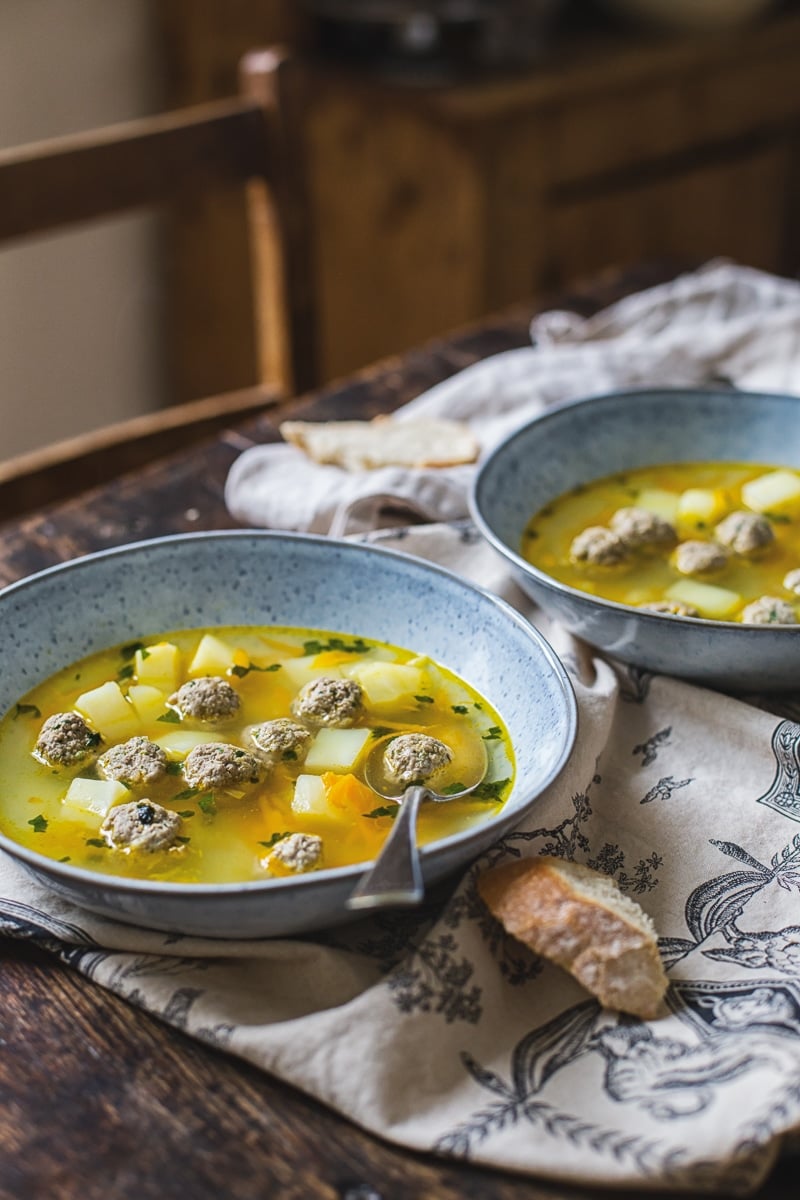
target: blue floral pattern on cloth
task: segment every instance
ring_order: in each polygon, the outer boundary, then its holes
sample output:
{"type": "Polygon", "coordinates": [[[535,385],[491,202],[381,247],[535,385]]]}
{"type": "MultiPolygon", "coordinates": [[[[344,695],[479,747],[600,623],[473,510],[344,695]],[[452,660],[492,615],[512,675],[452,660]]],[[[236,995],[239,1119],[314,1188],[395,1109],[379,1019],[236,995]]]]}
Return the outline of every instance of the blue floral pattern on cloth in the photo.
{"type": "Polygon", "coordinates": [[[395,1142],[411,1147],[567,1181],[746,1192],[757,1187],[800,1118],[800,725],[791,718],[791,697],[778,710],[763,698],[741,700],[607,662],[539,617],[466,522],[389,531],[369,537],[458,569],[518,605],[551,641],[569,671],[579,704],[580,736],[571,762],[523,823],[484,853],[460,878],[438,886],[418,912],[389,913],[292,941],[207,941],[135,929],[81,912],[36,884],[9,860],[0,859],[0,929],[39,942],[88,977],[196,1038],[254,1062],[395,1142]],[[507,935],[484,908],[475,885],[482,870],[511,859],[541,854],[578,861],[610,875],[653,916],[670,985],[663,1017],[646,1023],[603,1009],[570,978],[507,935]]]}

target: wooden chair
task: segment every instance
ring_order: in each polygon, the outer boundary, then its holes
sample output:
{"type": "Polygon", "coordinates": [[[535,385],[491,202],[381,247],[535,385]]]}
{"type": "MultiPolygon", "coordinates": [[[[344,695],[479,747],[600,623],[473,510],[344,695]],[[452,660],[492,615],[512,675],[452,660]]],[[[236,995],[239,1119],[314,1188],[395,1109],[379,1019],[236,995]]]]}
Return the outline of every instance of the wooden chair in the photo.
{"type": "Polygon", "coordinates": [[[314,321],[302,157],[293,139],[290,117],[301,105],[299,68],[280,48],[249,53],[241,63],[241,96],[80,134],[0,151],[0,244],[139,208],[178,205],[200,192],[235,187],[246,190],[251,252],[255,338],[261,363],[282,349],[285,388],[264,384],[215,399],[192,401],[109,426],[0,463],[0,521],[83,490],[212,433],[249,413],[310,387],[314,381],[314,321]]]}

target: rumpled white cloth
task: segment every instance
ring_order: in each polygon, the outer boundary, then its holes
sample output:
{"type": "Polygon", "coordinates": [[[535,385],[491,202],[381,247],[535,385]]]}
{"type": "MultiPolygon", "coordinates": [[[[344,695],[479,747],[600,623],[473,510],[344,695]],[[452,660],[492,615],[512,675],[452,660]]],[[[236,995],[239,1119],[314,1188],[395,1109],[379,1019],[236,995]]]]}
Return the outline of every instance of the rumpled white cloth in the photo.
{"type": "Polygon", "coordinates": [[[671,679],[614,667],[537,614],[466,521],[379,532],[362,536],[441,563],[502,595],[542,628],[568,669],[579,707],[579,740],[564,772],[520,825],[471,865],[451,894],[439,892],[421,913],[390,913],[300,940],[213,941],[149,932],[90,915],[48,892],[0,853],[0,931],[38,940],[93,980],[187,1033],[273,1073],[383,1137],[406,1147],[580,1185],[747,1193],[758,1186],[774,1163],[786,1135],[800,1124],[800,793],[800,725],[743,702],[671,679]],[[571,978],[503,934],[477,898],[479,871],[509,858],[541,854],[571,857],[612,875],[651,914],[671,981],[664,1017],[645,1023],[602,1009],[571,978]]]}
{"type": "MultiPolygon", "coordinates": [[[[485,453],[516,428],[551,405],[574,398],[618,389],[654,385],[684,386],[705,385],[723,379],[749,390],[800,392],[800,283],[724,262],[715,264],[629,297],[588,319],[566,312],[546,312],[531,324],[532,345],[485,359],[436,386],[398,410],[396,420],[422,415],[447,417],[468,422],[485,453]]],[[[226,504],[236,519],[250,525],[333,534],[377,527],[387,506],[401,506],[426,520],[453,520],[468,514],[467,498],[474,466],[432,470],[389,468],[357,473],[314,463],[297,447],[282,444],[251,447],[235,461],[227,479],[226,504]]]]}
{"type": "MultiPolygon", "coordinates": [[[[442,564],[506,598],[543,630],[569,671],[579,709],[579,741],[564,771],[525,819],[418,913],[386,914],[307,938],[269,941],[207,941],[147,932],[85,913],[46,890],[0,853],[0,930],[40,941],[88,977],[186,1032],[270,1071],[380,1135],[403,1146],[582,1185],[745,1193],[757,1189],[800,1120],[800,723],[800,697],[782,713],[668,678],[617,666],[549,622],[522,595],[493,551],[463,519],[358,535],[442,564]],[[611,874],[653,917],[671,984],[663,1017],[643,1023],[600,1008],[571,978],[505,936],[480,904],[475,884],[480,870],[512,857],[555,853],[611,874]]],[[[486,431],[492,421],[518,421],[523,408],[587,391],[588,383],[649,382],[648,349],[667,383],[666,361],[690,357],[693,383],[719,369],[752,386],[797,389],[798,285],[730,267],[715,267],[616,306],[588,323],[553,313],[535,323],[536,347],[473,368],[414,403],[453,415],[447,398],[486,431]],[[540,357],[560,366],[549,383],[540,357]],[[713,347],[703,354],[705,314],[713,347]],[[632,332],[641,320],[650,333],[632,332]]]]}

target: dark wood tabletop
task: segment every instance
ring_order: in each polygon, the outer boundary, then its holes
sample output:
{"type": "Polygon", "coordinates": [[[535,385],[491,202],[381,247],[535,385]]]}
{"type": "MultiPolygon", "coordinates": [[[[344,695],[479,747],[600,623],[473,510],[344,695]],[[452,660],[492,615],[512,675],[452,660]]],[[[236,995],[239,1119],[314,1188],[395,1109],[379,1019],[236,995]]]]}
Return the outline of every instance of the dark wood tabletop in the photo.
{"type": "MultiPolygon", "coordinates": [[[[97,1200],[231,1200],[275,1197],[281,1200],[521,1200],[609,1196],[613,1193],[571,1188],[414,1153],[389,1145],[258,1069],[197,1042],[103,990],[29,942],[0,938],[0,1195],[1,1199],[97,1200]]],[[[49,565],[102,548],[175,532],[236,527],[222,500],[224,483],[231,462],[250,444],[278,440],[277,415],[267,410],[203,443],[55,505],[0,525],[0,584],[6,584],[49,565]]],[[[533,307],[523,307],[389,361],[294,403],[290,414],[308,419],[360,418],[393,409],[444,378],[487,355],[526,344],[533,307]]],[[[606,278],[558,303],[589,312],[630,291],[665,277],[663,269],[647,269],[606,278]]],[[[788,1200],[797,1196],[796,1163],[780,1163],[758,1200],[788,1200]]]]}

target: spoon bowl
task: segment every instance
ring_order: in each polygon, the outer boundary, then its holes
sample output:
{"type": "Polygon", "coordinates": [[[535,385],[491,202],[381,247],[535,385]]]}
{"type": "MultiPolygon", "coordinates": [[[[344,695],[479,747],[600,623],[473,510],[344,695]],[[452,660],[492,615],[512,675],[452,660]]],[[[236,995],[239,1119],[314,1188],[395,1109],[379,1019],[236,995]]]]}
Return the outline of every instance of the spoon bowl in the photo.
{"type": "MultiPolygon", "coordinates": [[[[445,785],[438,791],[423,780],[414,781],[398,792],[398,784],[387,774],[384,756],[387,743],[398,735],[394,733],[377,741],[365,763],[365,778],[369,787],[380,797],[398,805],[393,827],[372,868],[362,879],[345,902],[349,910],[364,910],[393,906],[413,906],[420,903],[425,895],[416,832],[417,819],[420,807],[425,800],[442,803],[465,797],[475,790],[484,779],[488,765],[488,756],[482,739],[475,761],[461,779],[445,785]]],[[[441,779],[445,771],[436,771],[441,779]]]]}

